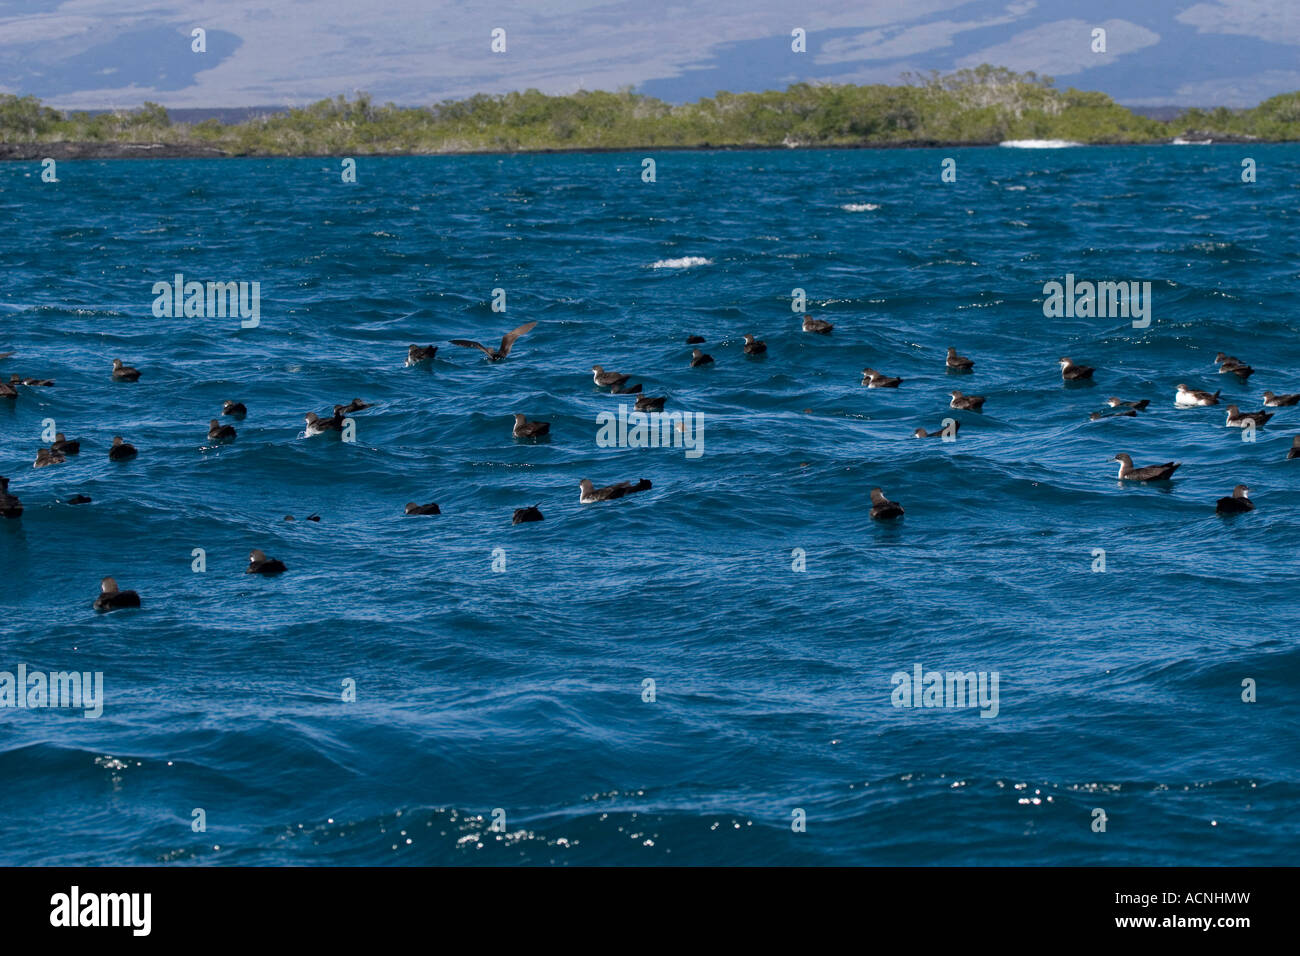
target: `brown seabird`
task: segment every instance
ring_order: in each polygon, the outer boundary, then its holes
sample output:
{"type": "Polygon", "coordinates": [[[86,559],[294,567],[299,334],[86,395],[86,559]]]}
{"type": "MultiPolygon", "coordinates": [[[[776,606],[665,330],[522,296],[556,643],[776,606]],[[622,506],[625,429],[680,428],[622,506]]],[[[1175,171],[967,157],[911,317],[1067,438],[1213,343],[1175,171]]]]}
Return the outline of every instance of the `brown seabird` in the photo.
{"type": "Polygon", "coordinates": [[[490,349],[475,341],[462,339],[451,340],[451,344],[469,348],[476,348],[484,352],[490,361],[498,362],[507,357],[515,341],[521,336],[533,329],[538,324],[534,321],[520,326],[504,335],[498,349],[490,349]]]}
{"type": "Polygon", "coordinates": [[[1181,462],[1168,462],[1163,464],[1134,468],[1131,457],[1125,453],[1118,453],[1110,460],[1120,462],[1118,477],[1121,480],[1129,480],[1145,482],[1169,480],[1173,474],[1180,466],[1181,462]]]}
{"type": "Polygon", "coordinates": [[[113,359],[112,379],[116,381],[129,382],[136,382],[140,378],[141,372],[133,367],[125,366],[121,359],[113,359]]]}
{"type": "Polygon", "coordinates": [[[137,450],[133,445],[126,443],[120,435],[114,437],[109,452],[109,458],[113,461],[122,461],[134,458],[138,454],[137,450]]]}
{"type": "Polygon", "coordinates": [[[1061,370],[1062,380],[1067,381],[1078,381],[1092,378],[1095,368],[1077,364],[1068,357],[1061,357],[1058,361],[1061,370]]]}
{"type": "Polygon", "coordinates": [[[901,505],[886,498],[881,489],[877,487],[871,490],[870,497],[873,504],[869,514],[871,518],[879,520],[886,520],[898,518],[903,516],[904,510],[901,505]]]}
{"type": "Polygon", "coordinates": [[[900,386],[903,380],[898,377],[891,377],[871,368],[865,368],[862,373],[863,377],[861,384],[869,388],[896,388],[900,386]]]}
{"type": "Polygon", "coordinates": [[[98,612],[108,612],[125,608],[137,608],[141,606],[140,599],[136,591],[131,590],[121,591],[113,577],[106,577],[101,580],[101,592],[93,603],[93,608],[98,612]]]}
{"type": "Polygon", "coordinates": [[[986,397],[980,396],[971,396],[965,395],[957,390],[951,391],[951,398],[950,407],[957,409],[969,410],[978,412],[982,412],[982,408],[986,400],[986,397]]]}
{"type": "Polygon", "coordinates": [[[1279,407],[1294,406],[1300,403],[1300,393],[1278,395],[1270,391],[1263,392],[1263,404],[1268,407],[1279,407]]]}
{"type": "Polygon", "coordinates": [[[641,479],[635,483],[628,481],[619,482],[613,485],[596,489],[590,480],[585,478],[580,481],[580,503],[588,503],[614,500],[631,493],[650,489],[652,485],[648,479],[641,479]]]}
{"type": "Polygon", "coordinates": [[[958,355],[954,347],[947,348],[947,354],[945,362],[947,368],[954,371],[972,371],[975,363],[972,359],[958,355]]]}
{"type": "Polygon", "coordinates": [[[1262,411],[1246,413],[1242,413],[1234,403],[1227,407],[1226,427],[1246,428],[1248,424],[1261,428],[1275,413],[1271,413],[1262,411]]]}
{"type": "Polygon", "coordinates": [[[1210,406],[1218,404],[1220,389],[1212,394],[1206,391],[1191,389],[1184,384],[1178,384],[1175,401],[1176,407],[1210,406]]]}
{"type": "Polygon", "coordinates": [[[1243,513],[1254,509],[1254,504],[1249,498],[1249,487],[1244,484],[1237,484],[1234,489],[1232,496],[1219,498],[1216,504],[1216,513],[1223,514],[1243,513]]]}
{"type": "Polygon", "coordinates": [[[268,558],[264,552],[258,549],[254,549],[250,552],[249,563],[245,573],[249,574],[253,573],[267,575],[279,574],[287,570],[285,564],[277,559],[268,558]]]}
{"type": "Polygon", "coordinates": [[[521,439],[535,439],[549,434],[550,423],[537,421],[528,422],[525,415],[521,413],[514,413],[513,437],[521,439]]]}

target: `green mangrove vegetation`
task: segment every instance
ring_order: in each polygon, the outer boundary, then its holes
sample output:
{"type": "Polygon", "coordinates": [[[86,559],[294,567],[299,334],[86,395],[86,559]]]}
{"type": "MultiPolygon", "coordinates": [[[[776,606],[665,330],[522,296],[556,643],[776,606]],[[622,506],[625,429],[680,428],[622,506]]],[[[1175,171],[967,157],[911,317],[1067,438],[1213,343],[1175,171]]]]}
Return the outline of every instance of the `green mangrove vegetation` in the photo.
{"type": "Polygon", "coordinates": [[[1137,115],[1102,93],[1058,88],[1051,78],[986,65],[949,74],[905,75],[899,85],[846,85],[797,83],[782,91],[727,93],[676,106],[626,89],[616,92],[582,91],[567,95],[547,95],[535,90],[444,101],[427,106],[376,105],[368,94],[326,99],[304,107],[227,124],[211,119],[192,124],[172,122],[165,107],[150,102],[135,110],[97,113],[58,111],[29,96],[0,95],[0,143],[160,144],[210,148],[237,155],[326,155],[390,153],[768,146],[871,146],[994,143],[1010,139],[1062,139],[1088,143],[1154,142],[1181,136],[1221,139],[1300,140],[1300,92],[1276,96],[1250,110],[1190,110],[1168,123],[1137,115]]]}

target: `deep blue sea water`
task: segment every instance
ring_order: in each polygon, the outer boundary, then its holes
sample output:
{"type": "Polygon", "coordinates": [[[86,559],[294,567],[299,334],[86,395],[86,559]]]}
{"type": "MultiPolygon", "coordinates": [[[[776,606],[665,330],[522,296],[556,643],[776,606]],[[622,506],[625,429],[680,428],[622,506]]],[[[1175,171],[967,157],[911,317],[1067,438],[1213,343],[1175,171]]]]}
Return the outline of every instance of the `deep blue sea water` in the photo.
{"type": "Polygon", "coordinates": [[[27,512],[0,525],[0,669],[103,671],[106,703],[99,720],[65,709],[0,709],[0,862],[11,864],[1293,864],[1300,845],[1300,656],[1296,605],[1300,462],[1285,460],[1300,408],[1282,408],[1252,444],[1224,425],[1223,407],[1175,410],[1175,384],[1214,389],[1254,411],[1264,390],[1300,392],[1300,146],[657,153],[657,183],[641,182],[641,154],[360,159],[357,184],[341,183],[337,159],[60,162],[58,183],[41,183],[38,164],[0,163],[0,339],[0,371],[57,380],[0,405],[0,466],[27,512]],[[621,403],[591,384],[591,364],[631,373],[673,410],[704,414],[704,450],[598,448],[596,415],[621,403]],[[1044,318],[1043,284],[1066,275],[1153,283],[1151,327],[1115,318],[1044,318]],[[261,327],[226,318],[155,318],[151,286],[181,271],[188,279],[261,282],[261,327]],[[891,675],[922,668],[999,673],[999,711],[893,707],[891,675]],[[303,415],[356,397],[376,403],[356,416],[356,442],[302,437],[303,415]],[[1120,487],[1111,457],[1123,450],[1139,463],[1184,462],[1171,486],[1120,487]],[[79,458],[34,471],[44,419],[83,443],[79,458]],[[495,344],[504,330],[537,321],[500,365],[447,343],[458,336],[495,344]],[[90,605],[105,574],[142,594],[142,609],[95,615],[90,605]],[[646,477],[652,491],[581,506],[577,484],[646,477]],[[205,425],[229,397],[249,406],[232,445],[209,444],[205,425]],[[1213,504],[1241,481],[1253,487],[1256,512],[1225,521],[1213,504]],[[1109,395],[1153,401],[1140,417],[1087,421],[1109,395]],[[870,521],[868,491],[878,485],[907,509],[901,523],[870,521]],[[512,441],[512,412],[553,423],[549,444],[512,441]],[[1097,368],[1094,386],[1064,388],[1055,362],[1063,354],[1097,368]],[[801,333],[793,289],[836,328],[828,337],[801,333]],[[287,562],[278,579],[243,574],[251,547],[287,562]],[[963,423],[956,443],[910,438],[951,415],[963,423]],[[950,388],[989,397],[984,415],[951,412],[950,388]],[[1255,366],[1247,384],[1211,364],[1220,348],[1255,366]],[[860,387],[866,365],[906,379],[898,391],[860,387]],[[141,450],[133,463],[109,463],[106,446],[118,432],[141,450]],[[409,343],[440,345],[431,368],[403,368],[409,343]],[[690,333],[705,335],[713,368],[688,368],[690,333]],[[944,372],[947,345],[978,361],[970,377],[944,372]],[[134,386],[109,381],[117,357],[144,372],[134,386]],[[439,502],[440,517],[404,517],[405,502],[439,502]],[[511,526],[512,510],[535,503],[546,521],[511,526]],[[744,332],[768,342],[764,360],[742,355],[744,332]],[[957,159],[957,183],[940,182],[943,157],[957,159]],[[1258,182],[1240,182],[1244,156],[1258,163],[1258,182]],[[492,289],[506,289],[506,313],[492,311],[492,289]]]}

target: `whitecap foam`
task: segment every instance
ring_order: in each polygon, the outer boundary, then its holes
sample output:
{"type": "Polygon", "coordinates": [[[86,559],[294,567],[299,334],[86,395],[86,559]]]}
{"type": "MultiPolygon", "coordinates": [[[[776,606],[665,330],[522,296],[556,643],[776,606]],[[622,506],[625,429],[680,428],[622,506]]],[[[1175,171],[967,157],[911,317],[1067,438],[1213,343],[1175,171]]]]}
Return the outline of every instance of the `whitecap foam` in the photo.
{"type": "Polygon", "coordinates": [[[840,206],[843,211],[854,212],[873,211],[880,208],[879,204],[869,203],[852,203],[846,204],[840,206]]]}
{"type": "Polygon", "coordinates": [[[998,143],[1002,147],[1039,149],[1081,146],[1085,144],[1072,141],[1056,139],[1028,139],[1026,140],[1011,140],[998,143]]]}
{"type": "Polygon", "coordinates": [[[681,258],[658,260],[649,267],[655,269],[662,269],[666,268],[675,269],[682,269],[705,265],[713,264],[713,260],[698,256],[690,256],[681,258]]]}

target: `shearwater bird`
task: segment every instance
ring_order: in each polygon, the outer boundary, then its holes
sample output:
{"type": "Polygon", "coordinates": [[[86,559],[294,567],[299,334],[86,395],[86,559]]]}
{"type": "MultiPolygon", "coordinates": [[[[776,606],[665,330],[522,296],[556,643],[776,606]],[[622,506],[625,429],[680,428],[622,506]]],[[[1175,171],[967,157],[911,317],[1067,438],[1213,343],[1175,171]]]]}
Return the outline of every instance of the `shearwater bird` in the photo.
{"type": "Polygon", "coordinates": [[[1061,357],[1058,361],[1061,370],[1062,380],[1067,381],[1075,381],[1091,379],[1095,370],[1094,368],[1074,363],[1069,357],[1061,357]]]}
{"type": "Polygon", "coordinates": [[[354,398],[345,406],[335,406],[335,414],[348,415],[372,407],[373,403],[366,402],[358,398],[354,398]]]}
{"type": "Polygon", "coordinates": [[[435,503],[430,503],[421,505],[413,502],[408,502],[405,506],[405,515],[440,515],[440,507],[435,503]]]}
{"type": "Polygon", "coordinates": [[[126,443],[120,435],[113,437],[111,446],[109,452],[109,458],[113,461],[122,461],[134,458],[138,454],[137,450],[133,445],[126,443]]]}
{"type": "Polygon", "coordinates": [[[690,363],[690,367],[698,367],[714,363],[714,358],[697,348],[693,350],[690,363]]]}
{"type": "Polygon", "coordinates": [[[1129,480],[1145,482],[1169,480],[1173,474],[1180,466],[1181,462],[1168,462],[1163,464],[1134,468],[1131,457],[1126,453],[1118,453],[1110,460],[1120,462],[1118,477],[1121,480],[1129,480]]]}
{"type": "Polygon", "coordinates": [[[93,609],[98,612],[108,612],[125,608],[137,608],[142,605],[139,596],[135,590],[120,590],[114,578],[106,577],[101,580],[101,592],[93,602],[93,609]]]}
{"type": "Polygon", "coordinates": [[[765,342],[757,339],[751,332],[744,334],[744,353],[748,355],[759,355],[767,352],[767,346],[765,342]]]}
{"type": "Polygon", "coordinates": [[[116,381],[129,382],[135,382],[140,378],[141,372],[133,367],[125,366],[121,359],[114,359],[113,362],[112,378],[116,381]]]}
{"type": "Polygon", "coordinates": [[[15,399],[18,397],[18,393],[17,389],[5,382],[0,381],[0,398],[15,399]]]}
{"type": "Polygon", "coordinates": [[[1218,404],[1220,389],[1212,394],[1206,391],[1191,389],[1184,384],[1178,384],[1175,401],[1176,407],[1210,406],[1218,404]]]}
{"type": "Polygon", "coordinates": [[[1139,411],[1144,410],[1150,403],[1150,399],[1145,399],[1133,401],[1125,401],[1113,396],[1107,399],[1107,404],[1113,408],[1127,407],[1139,411]]]}
{"type": "Polygon", "coordinates": [[[78,455],[80,451],[80,444],[79,440],[68,440],[63,432],[57,432],[54,441],[51,446],[51,450],[70,456],[78,455]]]}
{"type": "Polygon", "coordinates": [[[29,387],[48,387],[56,385],[54,380],[46,379],[40,379],[32,377],[22,377],[17,373],[13,373],[10,378],[10,386],[23,385],[29,387]]]}
{"type": "Polygon", "coordinates": [[[209,421],[208,438],[211,440],[221,440],[226,441],[235,439],[237,434],[236,430],[233,426],[226,424],[221,424],[216,418],[209,421]]]}
{"type": "Polygon", "coordinates": [[[408,349],[408,355],[405,364],[406,367],[411,367],[431,362],[435,357],[438,350],[437,346],[433,345],[422,347],[415,344],[411,344],[408,349]]]}
{"type": "Polygon", "coordinates": [[[904,510],[901,505],[886,498],[881,489],[877,487],[871,490],[870,497],[873,504],[869,514],[871,518],[881,520],[894,519],[903,516],[904,510]]]}
{"type": "Polygon", "coordinates": [[[530,507],[515,509],[512,518],[512,524],[526,523],[545,520],[540,510],[538,504],[530,507]]]}
{"type": "Polygon", "coordinates": [[[1271,413],[1262,411],[1246,413],[1242,413],[1234,403],[1227,407],[1226,426],[1231,427],[1245,428],[1249,424],[1261,427],[1276,413],[1271,413]]]}
{"type": "Polygon", "coordinates": [[[38,450],[33,468],[40,468],[58,464],[66,461],[65,457],[62,453],[46,448],[42,448],[38,450]]]}
{"type": "Polygon", "coordinates": [[[896,388],[900,386],[903,380],[898,377],[892,377],[871,368],[865,368],[862,373],[863,379],[861,384],[869,388],[896,388]]]}
{"type": "Polygon", "coordinates": [[[1236,358],[1219,351],[1215,356],[1214,363],[1219,366],[1219,374],[1230,373],[1236,374],[1244,380],[1254,373],[1254,369],[1236,358]]]}
{"type": "MultiPolygon", "coordinates": [[[[944,427],[928,433],[924,428],[918,427],[913,433],[913,437],[918,438],[942,438],[945,434],[944,427]]],[[[950,419],[952,436],[956,437],[960,428],[960,422],[954,419],[950,419]]]]}
{"type": "Polygon", "coordinates": [[[1263,405],[1270,407],[1277,407],[1294,406],[1300,403],[1300,393],[1286,394],[1278,395],[1270,391],[1263,392],[1263,405]]]}
{"type": "Polygon", "coordinates": [[[950,407],[958,409],[977,411],[982,413],[982,409],[987,397],[965,395],[957,390],[950,392],[951,396],[950,407]]]}
{"type": "Polygon", "coordinates": [[[528,422],[525,415],[521,413],[514,413],[513,437],[523,439],[543,437],[549,434],[550,423],[537,421],[528,422]]]}
{"type": "Polygon", "coordinates": [[[969,371],[973,369],[975,363],[972,359],[958,355],[954,347],[948,347],[945,363],[947,368],[956,371],[969,371]]]}
{"type": "Polygon", "coordinates": [[[243,419],[247,414],[247,409],[244,403],[227,399],[223,404],[222,411],[222,416],[228,416],[243,419]]]}
{"type": "Polygon", "coordinates": [[[629,375],[605,371],[603,367],[599,365],[592,365],[593,377],[593,382],[598,386],[602,386],[614,388],[621,387],[630,377],[629,375]]]}
{"type": "Polygon", "coordinates": [[[308,437],[319,435],[327,431],[341,431],[343,426],[343,417],[341,413],[341,406],[336,406],[335,414],[331,418],[325,419],[312,412],[307,412],[304,418],[306,424],[305,433],[308,437]]]}
{"type": "Polygon", "coordinates": [[[691,345],[704,344],[706,341],[705,337],[693,334],[688,336],[686,340],[686,344],[691,345]]]}
{"type": "Polygon", "coordinates": [[[250,553],[248,566],[245,573],[269,575],[278,574],[287,570],[285,564],[277,559],[268,558],[264,552],[258,549],[253,549],[250,553]]]}
{"type": "Polygon", "coordinates": [[[1293,446],[1288,450],[1287,457],[1288,460],[1300,458],[1300,435],[1298,435],[1293,438],[1293,446]]]}
{"type": "Polygon", "coordinates": [[[497,362],[507,357],[515,341],[521,336],[533,329],[537,323],[533,321],[520,326],[504,335],[499,348],[494,350],[490,349],[475,341],[462,339],[451,340],[451,344],[469,348],[476,348],[484,352],[490,361],[497,362]]]}
{"type": "Polygon", "coordinates": [[[652,485],[648,479],[641,479],[637,482],[623,481],[610,486],[595,488],[591,480],[583,478],[580,482],[580,503],[590,503],[617,499],[631,493],[650,489],[652,485]]]}
{"type": "Polygon", "coordinates": [[[652,397],[639,394],[633,411],[644,412],[662,412],[667,397],[652,397]]]}
{"type": "Polygon", "coordinates": [[[806,332],[811,332],[819,334],[829,334],[834,328],[833,324],[827,321],[809,316],[805,316],[802,322],[802,330],[806,332]]]}
{"type": "Polygon", "coordinates": [[[23,507],[18,497],[10,493],[8,489],[10,479],[6,477],[0,477],[0,516],[9,519],[17,519],[23,512],[23,507]]]}
{"type": "Polygon", "coordinates": [[[1249,487],[1244,484],[1239,484],[1234,487],[1232,496],[1219,498],[1216,503],[1216,513],[1223,514],[1243,513],[1254,509],[1254,504],[1249,498],[1249,487]]]}

